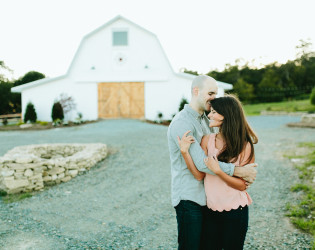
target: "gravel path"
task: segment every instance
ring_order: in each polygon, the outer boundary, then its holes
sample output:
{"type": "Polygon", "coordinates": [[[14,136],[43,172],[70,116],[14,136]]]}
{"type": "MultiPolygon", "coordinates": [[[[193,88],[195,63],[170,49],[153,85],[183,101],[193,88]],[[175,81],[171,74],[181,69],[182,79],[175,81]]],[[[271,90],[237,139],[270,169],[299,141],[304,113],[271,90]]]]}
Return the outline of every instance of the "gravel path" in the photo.
{"type": "MultiPolygon", "coordinates": [[[[0,199],[0,249],[171,249],[177,249],[177,236],[175,212],[170,203],[170,164],[166,137],[167,127],[149,124],[133,120],[107,120],[77,127],[39,131],[20,131],[0,132],[0,156],[12,148],[19,145],[62,142],[93,143],[99,142],[106,143],[110,148],[112,153],[102,162],[88,172],[75,178],[69,182],[45,189],[32,197],[16,203],[4,204],[0,199]]],[[[290,186],[298,180],[297,173],[290,161],[282,157],[283,153],[294,148],[297,142],[304,141],[315,141],[315,134],[313,129],[287,128],[285,123],[299,121],[300,117],[257,116],[248,118],[261,140],[256,147],[256,160],[259,164],[258,178],[249,191],[254,201],[250,208],[250,220],[245,249],[309,249],[311,236],[294,228],[285,216],[285,204],[295,199],[289,191],[290,186]]]]}

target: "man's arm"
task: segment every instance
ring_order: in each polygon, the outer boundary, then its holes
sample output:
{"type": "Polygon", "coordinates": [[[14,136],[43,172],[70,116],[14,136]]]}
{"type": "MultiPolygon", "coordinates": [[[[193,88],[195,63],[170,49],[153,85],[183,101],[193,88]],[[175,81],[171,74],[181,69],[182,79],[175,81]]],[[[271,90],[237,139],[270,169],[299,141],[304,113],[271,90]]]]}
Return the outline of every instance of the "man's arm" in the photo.
{"type": "MultiPolygon", "coordinates": [[[[189,152],[193,161],[194,162],[196,167],[199,171],[207,173],[212,175],[216,175],[209,169],[208,169],[203,160],[207,158],[207,157],[199,144],[199,143],[195,138],[195,143],[192,143],[190,147],[189,152]]],[[[177,136],[179,136],[181,139],[185,132],[189,130],[194,132],[194,127],[190,124],[189,123],[182,120],[178,120],[173,123],[171,128],[170,129],[170,135],[176,144],[178,148],[179,154],[180,152],[180,148],[178,142],[177,136]]],[[[233,175],[235,166],[234,165],[234,164],[229,163],[219,162],[219,165],[222,170],[222,171],[231,176],[233,175]]]]}
{"type": "MultiPolygon", "coordinates": [[[[234,176],[241,178],[250,184],[252,184],[256,178],[257,170],[256,171],[257,163],[251,163],[241,167],[235,167],[233,175],[234,176]]],[[[209,157],[207,164],[211,165],[214,164],[218,164],[212,157],[209,157]]],[[[220,167],[222,169],[220,164],[219,163],[220,167]]]]}

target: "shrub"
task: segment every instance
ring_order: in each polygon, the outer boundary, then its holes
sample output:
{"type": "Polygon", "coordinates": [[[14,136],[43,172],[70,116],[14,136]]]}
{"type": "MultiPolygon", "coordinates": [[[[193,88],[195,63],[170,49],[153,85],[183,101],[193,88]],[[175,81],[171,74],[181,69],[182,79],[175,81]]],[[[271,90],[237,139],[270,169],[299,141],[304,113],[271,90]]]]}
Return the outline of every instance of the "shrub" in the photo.
{"type": "Polygon", "coordinates": [[[83,114],[80,112],[78,112],[77,114],[77,118],[76,116],[74,123],[76,124],[80,124],[83,123],[82,117],[83,119],[83,114]]]}
{"type": "Polygon", "coordinates": [[[312,90],[310,97],[311,104],[315,105],[315,86],[312,90]]]}
{"type": "Polygon", "coordinates": [[[57,126],[61,126],[59,125],[63,124],[62,120],[61,120],[58,118],[59,119],[55,119],[52,124],[52,125],[56,127],[57,126]]]}
{"type": "Polygon", "coordinates": [[[2,122],[5,127],[8,123],[8,119],[7,118],[3,118],[2,122]]]}
{"type": "Polygon", "coordinates": [[[159,120],[159,123],[161,123],[163,118],[163,113],[162,112],[158,112],[157,116],[159,120]]]}
{"type": "Polygon", "coordinates": [[[70,112],[72,110],[76,108],[76,105],[74,101],[73,97],[66,95],[68,94],[62,93],[60,96],[58,101],[61,105],[63,109],[64,114],[66,114],[70,112]]]}
{"type": "Polygon", "coordinates": [[[37,119],[37,116],[34,105],[30,102],[27,104],[26,111],[24,117],[24,122],[27,123],[29,121],[33,123],[35,123],[37,119]]]}
{"type": "Polygon", "coordinates": [[[187,99],[183,97],[181,100],[179,107],[179,111],[180,111],[184,108],[185,104],[189,104],[188,103],[187,99]]]}
{"type": "Polygon", "coordinates": [[[54,121],[58,119],[62,121],[64,118],[64,112],[62,106],[60,102],[56,102],[53,104],[51,116],[53,121],[54,121]]]}

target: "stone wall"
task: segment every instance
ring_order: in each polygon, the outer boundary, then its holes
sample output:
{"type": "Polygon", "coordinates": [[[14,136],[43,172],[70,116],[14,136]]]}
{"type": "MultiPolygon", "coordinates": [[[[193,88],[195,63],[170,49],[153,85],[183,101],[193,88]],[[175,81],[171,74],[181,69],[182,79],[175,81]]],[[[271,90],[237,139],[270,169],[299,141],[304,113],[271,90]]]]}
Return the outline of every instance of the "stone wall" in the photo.
{"type": "Polygon", "coordinates": [[[305,114],[307,115],[303,115],[301,119],[301,122],[304,123],[315,124],[315,114],[305,114]]]}
{"type": "Polygon", "coordinates": [[[53,185],[68,181],[75,177],[80,173],[88,170],[98,162],[106,158],[107,154],[107,145],[99,143],[97,144],[47,144],[22,146],[16,147],[9,151],[2,157],[0,157],[0,190],[6,191],[8,194],[24,192],[28,192],[36,190],[42,190],[45,185],[53,185]]]}

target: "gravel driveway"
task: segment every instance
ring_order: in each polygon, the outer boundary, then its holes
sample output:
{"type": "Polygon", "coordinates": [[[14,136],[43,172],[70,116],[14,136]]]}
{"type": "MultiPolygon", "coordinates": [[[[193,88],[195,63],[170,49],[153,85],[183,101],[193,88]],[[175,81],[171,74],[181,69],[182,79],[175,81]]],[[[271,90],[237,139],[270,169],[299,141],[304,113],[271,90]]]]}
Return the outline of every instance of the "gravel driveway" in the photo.
{"type": "MultiPolygon", "coordinates": [[[[48,188],[30,198],[15,203],[5,204],[0,200],[0,249],[173,249],[177,247],[177,234],[175,212],[171,205],[170,196],[170,164],[166,137],[167,127],[150,124],[134,120],[105,120],[95,123],[76,127],[38,131],[20,131],[0,132],[0,155],[4,154],[10,149],[18,145],[65,142],[70,143],[93,143],[100,142],[108,145],[112,153],[102,162],[88,172],[75,178],[69,182],[48,188]]],[[[285,123],[299,121],[300,117],[278,116],[258,116],[248,118],[261,140],[256,147],[256,160],[259,164],[257,180],[249,190],[254,202],[250,207],[250,220],[245,249],[306,249],[310,247],[311,236],[294,228],[285,216],[285,203],[295,200],[289,190],[290,186],[298,180],[297,173],[288,159],[281,157],[286,151],[294,149],[296,143],[304,141],[315,141],[315,130],[303,128],[287,128],[285,123]]]]}

